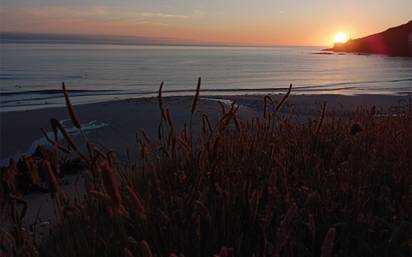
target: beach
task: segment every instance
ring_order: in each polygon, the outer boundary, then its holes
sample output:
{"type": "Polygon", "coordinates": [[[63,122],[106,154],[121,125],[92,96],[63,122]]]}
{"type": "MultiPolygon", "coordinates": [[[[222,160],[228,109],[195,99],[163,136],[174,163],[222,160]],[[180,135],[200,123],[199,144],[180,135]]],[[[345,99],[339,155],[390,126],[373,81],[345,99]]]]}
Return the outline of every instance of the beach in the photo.
{"type": "MultiPolygon", "coordinates": [[[[140,137],[142,129],[153,138],[157,137],[157,130],[160,120],[160,114],[157,97],[111,101],[80,105],[76,105],[75,109],[88,138],[94,143],[115,151],[120,156],[125,156],[127,150],[134,152],[136,148],[136,132],[140,137]]],[[[68,113],[65,106],[32,110],[0,113],[0,121],[8,126],[1,126],[1,138],[0,149],[2,165],[6,165],[9,158],[17,158],[22,154],[31,155],[34,151],[37,144],[48,144],[40,130],[44,127],[52,137],[50,119],[54,118],[62,122],[71,135],[80,143],[82,138],[69,120],[68,113]]],[[[332,113],[341,115],[359,108],[370,108],[374,105],[379,113],[390,114],[393,109],[404,106],[411,101],[411,96],[379,95],[356,95],[352,96],[336,95],[291,95],[288,101],[284,112],[297,115],[300,120],[317,119],[320,114],[321,107],[323,102],[327,102],[327,115],[332,113]]],[[[203,113],[207,114],[213,123],[218,119],[220,108],[219,101],[229,106],[234,100],[239,106],[239,114],[242,120],[250,119],[263,115],[263,95],[227,96],[201,96],[198,109],[193,119],[194,129],[198,128],[201,121],[200,117],[203,113]]],[[[170,111],[177,129],[181,130],[186,122],[187,126],[190,121],[190,107],[192,103],[192,97],[165,97],[166,104],[170,111]]],[[[274,101],[279,101],[282,94],[271,95],[274,101]]]]}
{"type": "Polygon", "coordinates": [[[301,256],[342,257],[364,257],[411,256],[412,250],[412,143],[412,22],[411,17],[412,1],[301,1],[297,4],[289,1],[127,1],[123,0],[91,1],[6,1],[1,3],[0,42],[0,257],[162,257],[292,257],[301,256]]]}

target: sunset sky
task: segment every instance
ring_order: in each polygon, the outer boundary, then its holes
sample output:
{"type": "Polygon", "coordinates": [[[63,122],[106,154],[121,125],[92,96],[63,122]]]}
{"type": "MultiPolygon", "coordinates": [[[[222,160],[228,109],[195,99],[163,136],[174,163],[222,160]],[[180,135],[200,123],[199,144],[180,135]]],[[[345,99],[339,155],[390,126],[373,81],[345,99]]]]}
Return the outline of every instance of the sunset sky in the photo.
{"type": "Polygon", "coordinates": [[[133,0],[18,0],[2,0],[0,11],[0,31],[70,34],[139,36],[176,40],[184,42],[219,44],[308,45],[331,45],[336,34],[341,31],[353,38],[384,30],[391,26],[400,25],[412,19],[412,0],[329,0],[325,1],[313,0],[166,0],[137,1],[133,0]]]}

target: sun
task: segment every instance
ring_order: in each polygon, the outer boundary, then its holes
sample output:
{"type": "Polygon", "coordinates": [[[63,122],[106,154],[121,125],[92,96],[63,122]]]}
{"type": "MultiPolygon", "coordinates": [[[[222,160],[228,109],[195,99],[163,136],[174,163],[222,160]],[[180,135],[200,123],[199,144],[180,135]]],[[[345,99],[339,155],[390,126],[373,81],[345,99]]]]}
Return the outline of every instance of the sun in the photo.
{"type": "Polygon", "coordinates": [[[334,41],[336,43],[346,43],[348,40],[349,39],[346,33],[344,32],[338,32],[340,33],[336,34],[334,41]]]}

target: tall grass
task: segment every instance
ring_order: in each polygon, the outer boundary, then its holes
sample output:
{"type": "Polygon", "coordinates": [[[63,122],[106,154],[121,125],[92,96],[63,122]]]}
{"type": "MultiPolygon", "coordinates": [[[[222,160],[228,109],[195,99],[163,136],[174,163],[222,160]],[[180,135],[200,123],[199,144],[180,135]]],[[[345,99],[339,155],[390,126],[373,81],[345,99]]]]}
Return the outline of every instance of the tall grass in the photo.
{"type": "MultiPolygon", "coordinates": [[[[67,147],[51,140],[55,148],[77,152],[83,165],[87,191],[84,196],[67,196],[59,190],[52,172],[58,174],[59,165],[53,165],[46,155],[38,162],[45,166],[61,217],[53,226],[47,240],[35,243],[21,229],[21,218],[16,214],[12,220],[13,230],[1,232],[1,249],[6,256],[198,256],[323,256],[411,256],[411,226],[412,108],[409,106],[395,115],[377,116],[374,110],[360,109],[345,117],[329,116],[324,103],[319,120],[299,123],[281,115],[280,111],[291,91],[276,105],[269,96],[265,97],[263,117],[243,122],[237,115],[238,108],[235,104],[228,108],[223,107],[218,122],[213,125],[206,114],[200,115],[202,127],[197,136],[192,130],[176,131],[165,103],[167,99],[161,96],[163,82],[158,97],[162,116],[157,139],[150,138],[145,132],[139,140],[140,153],[139,162],[123,164],[111,153],[98,149],[88,142],[88,152],[83,154],[69,138],[67,147]]],[[[13,196],[12,177],[17,168],[12,165],[3,172],[3,187],[8,190],[3,196],[3,204],[11,212],[18,204],[13,196]]],[[[197,109],[200,87],[200,78],[191,109],[191,120],[197,109]]],[[[67,96],[70,118],[77,120],[67,96]]],[[[56,133],[65,133],[63,128],[54,123],[56,133]]]]}

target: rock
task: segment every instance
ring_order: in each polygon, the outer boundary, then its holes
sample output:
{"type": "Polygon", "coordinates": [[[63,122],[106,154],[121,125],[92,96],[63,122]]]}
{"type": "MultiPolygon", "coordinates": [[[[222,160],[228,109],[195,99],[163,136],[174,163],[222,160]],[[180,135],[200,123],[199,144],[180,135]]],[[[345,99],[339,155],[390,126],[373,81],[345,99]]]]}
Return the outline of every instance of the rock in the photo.
{"type": "Polygon", "coordinates": [[[375,34],[361,38],[356,39],[352,39],[344,43],[335,43],[334,47],[328,49],[324,49],[325,51],[344,52],[350,52],[364,54],[382,54],[392,56],[397,56],[412,57],[412,20],[407,23],[396,27],[390,28],[386,31],[375,34]]]}

